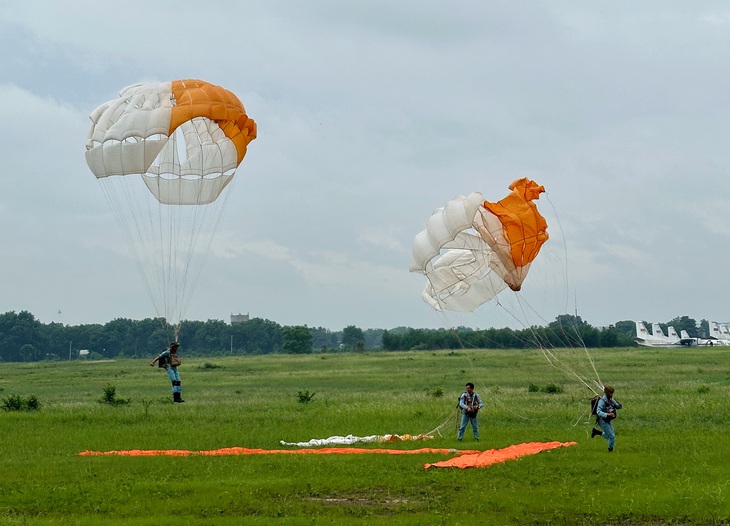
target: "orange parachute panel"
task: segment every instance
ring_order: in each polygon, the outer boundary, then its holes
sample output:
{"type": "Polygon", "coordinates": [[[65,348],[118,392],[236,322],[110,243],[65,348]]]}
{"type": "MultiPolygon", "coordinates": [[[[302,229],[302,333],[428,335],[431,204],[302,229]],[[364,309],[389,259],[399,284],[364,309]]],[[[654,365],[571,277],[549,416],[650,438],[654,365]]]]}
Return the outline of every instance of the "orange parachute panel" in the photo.
{"type": "Polygon", "coordinates": [[[575,442],[564,442],[545,442],[547,443],[535,442],[518,444],[512,445],[502,449],[494,449],[481,452],[474,454],[466,454],[447,460],[430,464],[425,464],[424,468],[437,467],[455,467],[459,468],[480,467],[486,467],[494,464],[516,459],[528,455],[536,454],[542,451],[553,449],[560,447],[568,447],[578,444],[575,442]]]}
{"type": "Polygon", "coordinates": [[[514,181],[509,187],[512,193],[497,203],[484,202],[484,207],[497,217],[503,226],[503,233],[510,246],[511,258],[516,267],[521,267],[533,261],[539,252],[542,245],[548,238],[546,221],[532,201],[539,198],[540,194],[545,191],[544,187],[527,178],[523,178],[514,181]]]}
{"type": "Polygon", "coordinates": [[[255,122],[247,116],[242,103],[233,93],[223,88],[201,80],[193,79],[172,81],[172,92],[177,102],[171,112],[170,134],[183,123],[197,117],[206,117],[216,122],[227,137],[232,140],[236,148],[238,156],[238,164],[244,158],[248,143],[256,138],[257,130],[255,122]]]}

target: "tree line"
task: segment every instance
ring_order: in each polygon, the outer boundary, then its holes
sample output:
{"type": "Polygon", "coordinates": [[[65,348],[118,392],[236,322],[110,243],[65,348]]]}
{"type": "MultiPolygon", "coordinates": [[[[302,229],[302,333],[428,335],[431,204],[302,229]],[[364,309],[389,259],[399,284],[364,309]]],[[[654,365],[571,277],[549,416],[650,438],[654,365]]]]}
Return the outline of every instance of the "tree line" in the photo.
{"type": "MultiPolygon", "coordinates": [[[[518,330],[508,328],[479,330],[463,327],[452,329],[419,329],[400,327],[391,330],[375,329],[364,330],[353,325],[334,331],[321,327],[283,326],[273,321],[259,318],[231,324],[218,320],[180,322],[178,338],[184,351],[188,356],[211,356],[227,354],[247,354],[334,352],[355,352],[367,350],[423,350],[473,348],[533,348],[538,346],[559,347],[622,347],[634,345],[635,321],[621,321],[604,328],[596,328],[582,320],[580,316],[562,315],[545,327],[534,327],[518,330]]],[[[118,318],[104,324],[65,325],[54,322],[44,325],[28,311],[0,313],[0,361],[13,362],[75,359],[82,356],[92,359],[105,359],[131,357],[148,358],[164,350],[172,339],[172,331],[164,319],[152,318],[137,320],[118,318]]],[[[661,325],[664,330],[671,324],[677,331],[686,330],[692,337],[707,332],[707,320],[696,323],[694,319],[684,316],[661,325]]]]}
{"type": "MultiPolygon", "coordinates": [[[[73,359],[83,356],[92,359],[105,359],[131,357],[148,358],[164,350],[174,337],[172,329],[163,319],[153,318],[138,320],[119,318],[103,324],[65,325],[54,322],[44,325],[28,311],[14,312],[0,313],[0,361],[12,362],[73,359]]],[[[180,324],[178,338],[185,353],[190,356],[233,354],[308,353],[314,351],[346,351],[380,347],[383,330],[364,330],[353,326],[346,327],[341,331],[334,331],[321,327],[312,328],[304,326],[285,327],[271,320],[253,318],[245,322],[230,324],[220,320],[196,321],[184,321],[180,324]]]]}

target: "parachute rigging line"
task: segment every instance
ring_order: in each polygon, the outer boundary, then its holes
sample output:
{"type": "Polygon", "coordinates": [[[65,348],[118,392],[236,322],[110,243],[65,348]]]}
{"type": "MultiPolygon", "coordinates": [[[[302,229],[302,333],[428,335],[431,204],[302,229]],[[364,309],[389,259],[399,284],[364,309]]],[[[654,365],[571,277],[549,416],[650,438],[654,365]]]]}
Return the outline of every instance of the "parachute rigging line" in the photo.
{"type": "Polygon", "coordinates": [[[234,176],[246,153],[248,145],[257,135],[256,123],[248,117],[241,101],[230,91],[202,80],[186,79],[153,84],[136,84],[120,90],[119,97],[99,106],[90,116],[92,123],[86,142],[86,162],[101,184],[105,197],[124,236],[130,253],[141,272],[158,317],[163,324],[173,328],[177,338],[180,324],[201,274],[204,261],[220,228],[230,191],[223,194],[226,187],[235,180],[234,176]]]}

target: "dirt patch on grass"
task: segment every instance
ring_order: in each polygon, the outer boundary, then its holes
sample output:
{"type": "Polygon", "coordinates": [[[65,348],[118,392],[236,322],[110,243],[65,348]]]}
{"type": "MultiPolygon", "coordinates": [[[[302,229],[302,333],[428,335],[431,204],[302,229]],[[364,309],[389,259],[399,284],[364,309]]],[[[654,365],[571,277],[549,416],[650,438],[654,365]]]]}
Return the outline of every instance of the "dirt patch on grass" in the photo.
{"type": "Polygon", "coordinates": [[[413,504],[412,500],[401,498],[389,498],[385,499],[379,498],[360,497],[350,496],[342,497],[344,496],[336,497],[331,496],[329,497],[312,497],[305,499],[314,502],[320,502],[335,505],[347,505],[370,506],[391,506],[407,504],[413,504]]]}

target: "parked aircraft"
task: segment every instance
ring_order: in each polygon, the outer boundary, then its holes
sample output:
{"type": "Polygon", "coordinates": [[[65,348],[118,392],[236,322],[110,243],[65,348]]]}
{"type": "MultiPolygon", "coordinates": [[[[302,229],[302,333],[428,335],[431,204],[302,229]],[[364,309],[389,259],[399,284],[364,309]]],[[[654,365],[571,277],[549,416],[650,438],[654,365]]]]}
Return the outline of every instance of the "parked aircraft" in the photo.
{"type": "Polygon", "coordinates": [[[669,326],[668,329],[668,338],[673,341],[677,342],[681,339],[680,337],[673,326],[669,326]]]}
{"type": "Polygon", "coordinates": [[[730,345],[730,334],[726,325],[721,326],[716,322],[712,322],[708,322],[710,335],[708,339],[709,343],[705,343],[705,345],[722,345],[720,346],[730,345]]]}
{"type": "MultiPolygon", "coordinates": [[[[671,339],[664,335],[662,330],[658,323],[653,324],[652,329],[652,334],[649,334],[642,321],[636,321],[636,343],[642,346],[672,348],[680,347],[681,338],[671,339]]],[[[676,334],[676,332],[672,326],[671,331],[676,334]]]]}
{"type": "MultiPolygon", "coordinates": [[[[684,346],[726,346],[730,345],[730,337],[724,335],[722,327],[717,322],[709,322],[709,326],[710,336],[707,338],[697,338],[689,337],[688,333],[683,329],[681,332],[680,344],[684,346]]],[[[723,325],[723,326],[727,332],[727,325],[723,325]]]]}
{"type": "Polygon", "coordinates": [[[659,342],[663,342],[676,345],[678,344],[680,339],[675,330],[672,326],[668,327],[668,331],[671,336],[665,336],[661,327],[659,323],[652,323],[652,335],[655,340],[659,342]]]}
{"type": "Polygon", "coordinates": [[[724,324],[717,324],[720,330],[721,336],[720,340],[721,339],[726,340],[730,340],[730,329],[727,324],[723,323],[724,324]]]}

